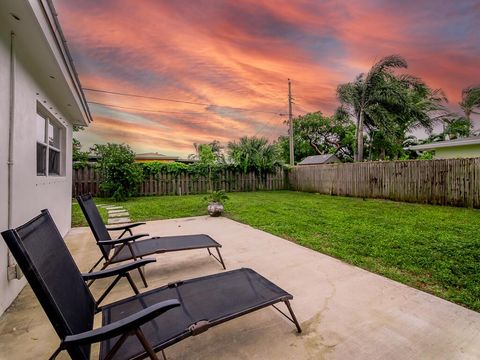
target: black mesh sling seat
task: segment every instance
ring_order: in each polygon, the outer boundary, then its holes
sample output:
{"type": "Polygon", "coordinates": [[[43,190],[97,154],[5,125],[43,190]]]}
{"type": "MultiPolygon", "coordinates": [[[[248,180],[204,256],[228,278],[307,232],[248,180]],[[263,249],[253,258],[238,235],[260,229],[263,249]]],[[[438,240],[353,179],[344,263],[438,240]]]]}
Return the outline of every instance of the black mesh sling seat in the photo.
{"type": "MultiPolygon", "coordinates": [[[[77,200],[92,231],[102,254],[102,256],[92,268],[91,271],[104,259],[103,269],[111,264],[155,254],[177,251],[189,250],[206,248],[209,254],[217,260],[226,269],[220,250],[221,245],[209,236],[204,234],[172,236],[153,237],[145,239],[139,239],[150,235],[146,234],[133,235],[131,229],[146,223],[136,223],[116,226],[108,228],[105,225],[95,204],[91,194],[77,196],[77,200]],[[123,231],[118,239],[111,239],[109,231],[123,231]],[[212,248],[216,250],[218,257],[211,253],[212,248]],[[123,237],[126,233],[130,233],[128,237],[123,237]]],[[[140,275],[146,288],[147,284],[143,272],[139,269],[140,275]]]]}
{"type": "Polygon", "coordinates": [[[294,297],[251,269],[240,269],[203,277],[172,283],[101,307],[96,304],[86,284],[48,211],[44,209],[41,214],[20,227],[2,232],[2,235],[47,315],[60,339],[60,345],[49,359],[54,359],[61,351],[66,350],[72,359],[90,359],[91,344],[100,343],[99,359],[139,359],[146,358],[157,359],[156,353],[161,351],[165,358],[164,349],[188,337],[200,334],[209,328],[235,318],[271,305],[296,325],[297,331],[302,332],[288,301],[294,297]],[[102,327],[93,329],[93,321],[95,313],[102,313],[102,327]],[[282,301],[288,310],[288,315],[275,306],[282,301]]]}

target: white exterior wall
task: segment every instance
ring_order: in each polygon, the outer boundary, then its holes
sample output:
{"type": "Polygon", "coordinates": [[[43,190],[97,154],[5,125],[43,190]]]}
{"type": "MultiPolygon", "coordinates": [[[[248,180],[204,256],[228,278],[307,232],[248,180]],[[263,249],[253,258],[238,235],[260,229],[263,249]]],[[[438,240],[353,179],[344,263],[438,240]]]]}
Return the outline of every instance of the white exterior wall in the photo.
{"type": "MultiPolygon", "coordinates": [[[[43,83],[36,78],[35,60],[25,55],[20,47],[16,51],[14,124],[14,155],[13,176],[12,223],[13,227],[20,225],[39,214],[40,210],[45,208],[49,209],[62,235],[66,234],[70,228],[71,218],[71,149],[72,127],[55,105],[54,101],[50,95],[52,85],[43,83]],[[51,113],[58,119],[64,128],[64,138],[62,163],[63,175],[54,177],[36,176],[36,117],[38,100],[51,113]]],[[[10,30],[0,25],[0,231],[7,229],[7,199],[8,191],[7,180],[8,134],[10,91],[10,30]]],[[[7,280],[8,257],[6,243],[0,237],[0,314],[8,307],[25,284],[25,278],[18,280],[7,280]]]]}

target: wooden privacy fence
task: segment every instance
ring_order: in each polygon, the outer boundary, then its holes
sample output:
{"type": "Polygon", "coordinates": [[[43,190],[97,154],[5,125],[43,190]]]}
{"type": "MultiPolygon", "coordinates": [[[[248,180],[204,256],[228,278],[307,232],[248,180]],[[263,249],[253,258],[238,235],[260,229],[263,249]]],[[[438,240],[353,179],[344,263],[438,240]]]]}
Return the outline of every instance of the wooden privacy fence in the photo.
{"type": "Polygon", "coordinates": [[[293,190],[315,192],[327,194],[371,198],[380,198],[410,202],[471,207],[480,208],[480,158],[473,158],[469,159],[454,159],[355,163],[316,165],[312,166],[295,166],[289,174],[290,185],[293,190]]]}
{"type": "MultiPolygon", "coordinates": [[[[208,177],[184,173],[177,175],[172,174],[160,173],[145,180],[140,184],[138,192],[140,196],[151,195],[182,195],[208,193],[210,187],[208,177]]],[[[273,173],[259,175],[254,172],[244,173],[230,170],[226,170],[222,172],[212,180],[211,184],[214,190],[223,189],[228,192],[252,191],[263,190],[279,190],[287,188],[285,171],[281,168],[279,168],[273,173]]],[[[103,195],[99,187],[100,181],[100,177],[97,169],[85,167],[81,169],[74,169],[72,179],[72,195],[76,196],[80,194],[91,193],[95,196],[99,196],[103,195]]]]}

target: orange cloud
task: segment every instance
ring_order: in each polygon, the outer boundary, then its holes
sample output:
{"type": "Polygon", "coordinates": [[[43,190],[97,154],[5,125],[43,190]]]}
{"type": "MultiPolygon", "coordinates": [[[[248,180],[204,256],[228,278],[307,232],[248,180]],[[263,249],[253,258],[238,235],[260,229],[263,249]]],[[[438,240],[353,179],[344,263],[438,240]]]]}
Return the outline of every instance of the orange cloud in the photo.
{"type": "Polygon", "coordinates": [[[261,135],[273,140],[286,133],[285,118],[274,113],[287,113],[287,78],[292,78],[295,114],[321,110],[329,115],[338,106],[335,91],[338,84],[352,80],[358,73],[367,71],[375,60],[393,53],[402,54],[409,62],[409,72],[423,78],[430,86],[443,88],[454,106],[459,100],[461,89],[480,80],[480,68],[477,64],[480,53],[480,9],[477,1],[467,0],[458,3],[440,4],[432,0],[394,2],[371,0],[361,2],[341,1],[317,1],[253,0],[216,2],[179,0],[175,1],[89,1],[59,0],[55,2],[64,31],[69,42],[82,83],[86,87],[203,103],[198,105],[122,96],[86,91],[88,101],[119,106],[115,107],[92,105],[95,123],[80,136],[87,145],[96,142],[128,142],[135,150],[187,155],[192,149],[192,142],[205,142],[217,139],[225,143],[244,135],[261,135]]]}

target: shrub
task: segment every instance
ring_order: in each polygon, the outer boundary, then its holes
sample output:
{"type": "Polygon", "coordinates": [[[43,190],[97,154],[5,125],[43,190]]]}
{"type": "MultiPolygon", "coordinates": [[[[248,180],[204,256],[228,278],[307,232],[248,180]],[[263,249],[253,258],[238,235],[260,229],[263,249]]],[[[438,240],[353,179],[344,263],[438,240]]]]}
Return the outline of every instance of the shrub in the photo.
{"type": "Polygon", "coordinates": [[[135,195],[139,184],[143,179],[143,175],[141,166],[134,162],[135,154],[128,145],[107,143],[106,145],[95,145],[92,150],[99,158],[97,165],[101,176],[100,189],[104,191],[116,201],[120,201],[135,195]]]}
{"type": "Polygon", "coordinates": [[[181,173],[188,172],[189,166],[183,163],[176,162],[166,163],[158,161],[153,161],[151,162],[146,162],[141,164],[141,165],[145,179],[148,179],[148,177],[161,173],[165,173],[177,175],[181,173]]]}
{"type": "Polygon", "coordinates": [[[83,168],[88,166],[89,158],[89,152],[87,151],[81,151],[81,144],[77,139],[73,138],[72,141],[72,157],[73,167],[74,169],[78,169],[83,168]]]}
{"type": "Polygon", "coordinates": [[[434,158],[433,153],[432,151],[426,151],[422,153],[418,158],[420,160],[432,160],[434,158]]]}
{"type": "Polygon", "coordinates": [[[224,202],[225,201],[229,199],[228,195],[226,193],[224,189],[216,191],[211,191],[209,194],[204,197],[204,200],[208,201],[210,203],[214,203],[223,204],[224,202]]]}

